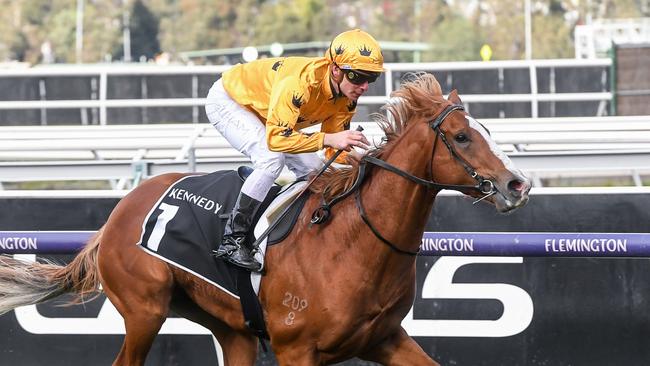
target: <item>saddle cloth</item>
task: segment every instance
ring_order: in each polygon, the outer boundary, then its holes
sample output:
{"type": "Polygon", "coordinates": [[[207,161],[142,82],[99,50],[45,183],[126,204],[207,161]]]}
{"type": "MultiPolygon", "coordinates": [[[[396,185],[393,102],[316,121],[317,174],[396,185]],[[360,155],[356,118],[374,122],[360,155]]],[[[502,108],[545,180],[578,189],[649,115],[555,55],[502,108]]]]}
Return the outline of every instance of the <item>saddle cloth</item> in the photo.
{"type": "MultiPolygon", "coordinates": [[[[214,258],[211,253],[221,243],[225,225],[239,193],[243,182],[236,171],[218,171],[210,174],[185,176],[172,184],[161,196],[146,217],[142,225],[141,241],[137,244],[148,253],[217,287],[234,297],[239,298],[237,282],[237,269],[223,260],[214,258]]],[[[307,183],[298,181],[279,192],[281,187],[275,185],[261,206],[255,219],[257,223],[253,232],[256,235],[248,239],[253,240],[265,231],[278,213],[286,207],[307,183]]],[[[270,235],[268,239],[272,243],[285,236],[286,232],[291,229],[304,203],[304,198],[301,203],[293,206],[292,210],[270,235]]],[[[251,281],[255,293],[259,293],[260,273],[251,273],[251,281]]],[[[256,254],[256,259],[263,263],[267,242],[266,238],[260,245],[260,252],[256,254]]]]}

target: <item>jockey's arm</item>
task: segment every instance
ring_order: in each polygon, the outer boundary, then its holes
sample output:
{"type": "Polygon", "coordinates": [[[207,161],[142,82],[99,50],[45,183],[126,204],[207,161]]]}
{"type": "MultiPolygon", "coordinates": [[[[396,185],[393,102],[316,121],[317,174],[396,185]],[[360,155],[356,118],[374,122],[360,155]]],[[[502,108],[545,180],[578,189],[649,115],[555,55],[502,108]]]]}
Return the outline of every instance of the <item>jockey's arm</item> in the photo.
{"type": "MultiPolygon", "coordinates": [[[[314,152],[327,147],[326,155],[330,157],[333,153],[332,149],[349,151],[356,146],[367,149],[368,140],[360,132],[346,130],[346,125],[349,129],[349,121],[353,113],[345,113],[326,120],[321,126],[321,132],[309,134],[293,130],[300,114],[300,106],[309,101],[309,88],[301,87],[299,78],[290,78],[283,80],[274,88],[271,97],[266,125],[266,134],[267,144],[270,150],[288,153],[301,153],[314,152]]],[[[348,161],[342,153],[337,162],[344,163],[348,161]]]]}

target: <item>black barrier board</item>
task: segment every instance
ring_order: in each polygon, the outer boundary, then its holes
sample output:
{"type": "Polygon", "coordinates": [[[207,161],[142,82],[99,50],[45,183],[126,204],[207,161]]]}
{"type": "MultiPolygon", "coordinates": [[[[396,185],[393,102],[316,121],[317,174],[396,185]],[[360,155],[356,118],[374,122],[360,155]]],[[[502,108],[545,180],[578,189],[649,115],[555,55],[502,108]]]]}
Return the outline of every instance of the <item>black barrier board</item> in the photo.
{"type": "MultiPolygon", "coordinates": [[[[443,365],[623,365],[650,365],[650,353],[645,344],[650,334],[650,320],[646,313],[650,299],[650,264],[648,259],[480,257],[420,257],[417,261],[417,292],[415,306],[403,324],[426,351],[443,365]]],[[[615,233],[649,232],[650,219],[650,196],[640,194],[590,194],[586,195],[534,195],[527,207],[510,215],[500,216],[488,205],[472,206],[470,200],[455,196],[439,196],[426,231],[610,232],[615,233]]],[[[37,365],[110,364],[120,347],[122,336],[114,329],[122,322],[103,297],[83,307],[61,308],[50,303],[0,316],[0,365],[37,365]],[[72,318],[60,325],[59,318],[72,318]]],[[[62,200],[53,204],[54,200],[0,200],[3,210],[0,220],[0,230],[97,230],[117,200],[62,200]],[[10,211],[12,218],[5,216],[10,211]]],[[[210,335],[161,335],[157,338],[148,360],[147,365],[194,365],[217,364],[218,354],[210,335]]],[[[257,365],[272,365],[272,355],[261,355],[257,365]]],[[[347,361],[345,365],[368,365],[360,361],[347,361]]],[[[188,330],[199,333],[194,327],[188,330]]]]}

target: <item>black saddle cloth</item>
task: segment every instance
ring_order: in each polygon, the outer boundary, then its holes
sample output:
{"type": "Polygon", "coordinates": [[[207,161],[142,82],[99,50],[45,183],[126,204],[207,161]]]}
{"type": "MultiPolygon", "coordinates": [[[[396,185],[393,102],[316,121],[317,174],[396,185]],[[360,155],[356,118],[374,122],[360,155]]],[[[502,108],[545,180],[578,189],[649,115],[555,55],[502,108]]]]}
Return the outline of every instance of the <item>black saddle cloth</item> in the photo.
{"type": "MultiPolygon", "coordinates": [[[[237,268],[219,259],[215,259],[211,254],[221,243],[227,219],[235,203],[243,182],[236,171],[218,171],[210,174],[186,176],[169,187],[150,211],[143,224],[143,234],[139,244],[151,254],[207,281],[238,298],[237,287],[237,268]]],[[[301,203],[293,206],[293,214],[288,214],[285,219],[269,237],[269,242],[275,242],[284,237],[291,228],[304,203],[304,198],[301,203]]],[[[280,191],[281,186],[273,186],[254,219],[255,224],[261,215],[280,191]]]]}

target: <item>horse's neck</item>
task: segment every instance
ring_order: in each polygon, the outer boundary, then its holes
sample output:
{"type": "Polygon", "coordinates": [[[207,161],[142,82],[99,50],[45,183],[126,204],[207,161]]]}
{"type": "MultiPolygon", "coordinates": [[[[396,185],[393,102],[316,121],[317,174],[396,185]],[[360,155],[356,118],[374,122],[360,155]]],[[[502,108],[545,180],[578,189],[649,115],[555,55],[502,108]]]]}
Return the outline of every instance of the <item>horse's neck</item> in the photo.
{"type": "MultiPolygon", "coordinates": [[[[363,205],[371,222],[378,222],[375,225],[382,235],[402,250],[417,251],[421,241],[422,234],[434,201],[435,194],[423,186],[387,170],[374,166],[371,182],[363,189],[362,196],[363,205]]],[[[402,136],[402,141],[384,158],[387,162],[410,174],[426,179],[431,179],[427,176],[433,147],[431,141],[413,131],[409,131],[409,136],[402,136]]]]}

